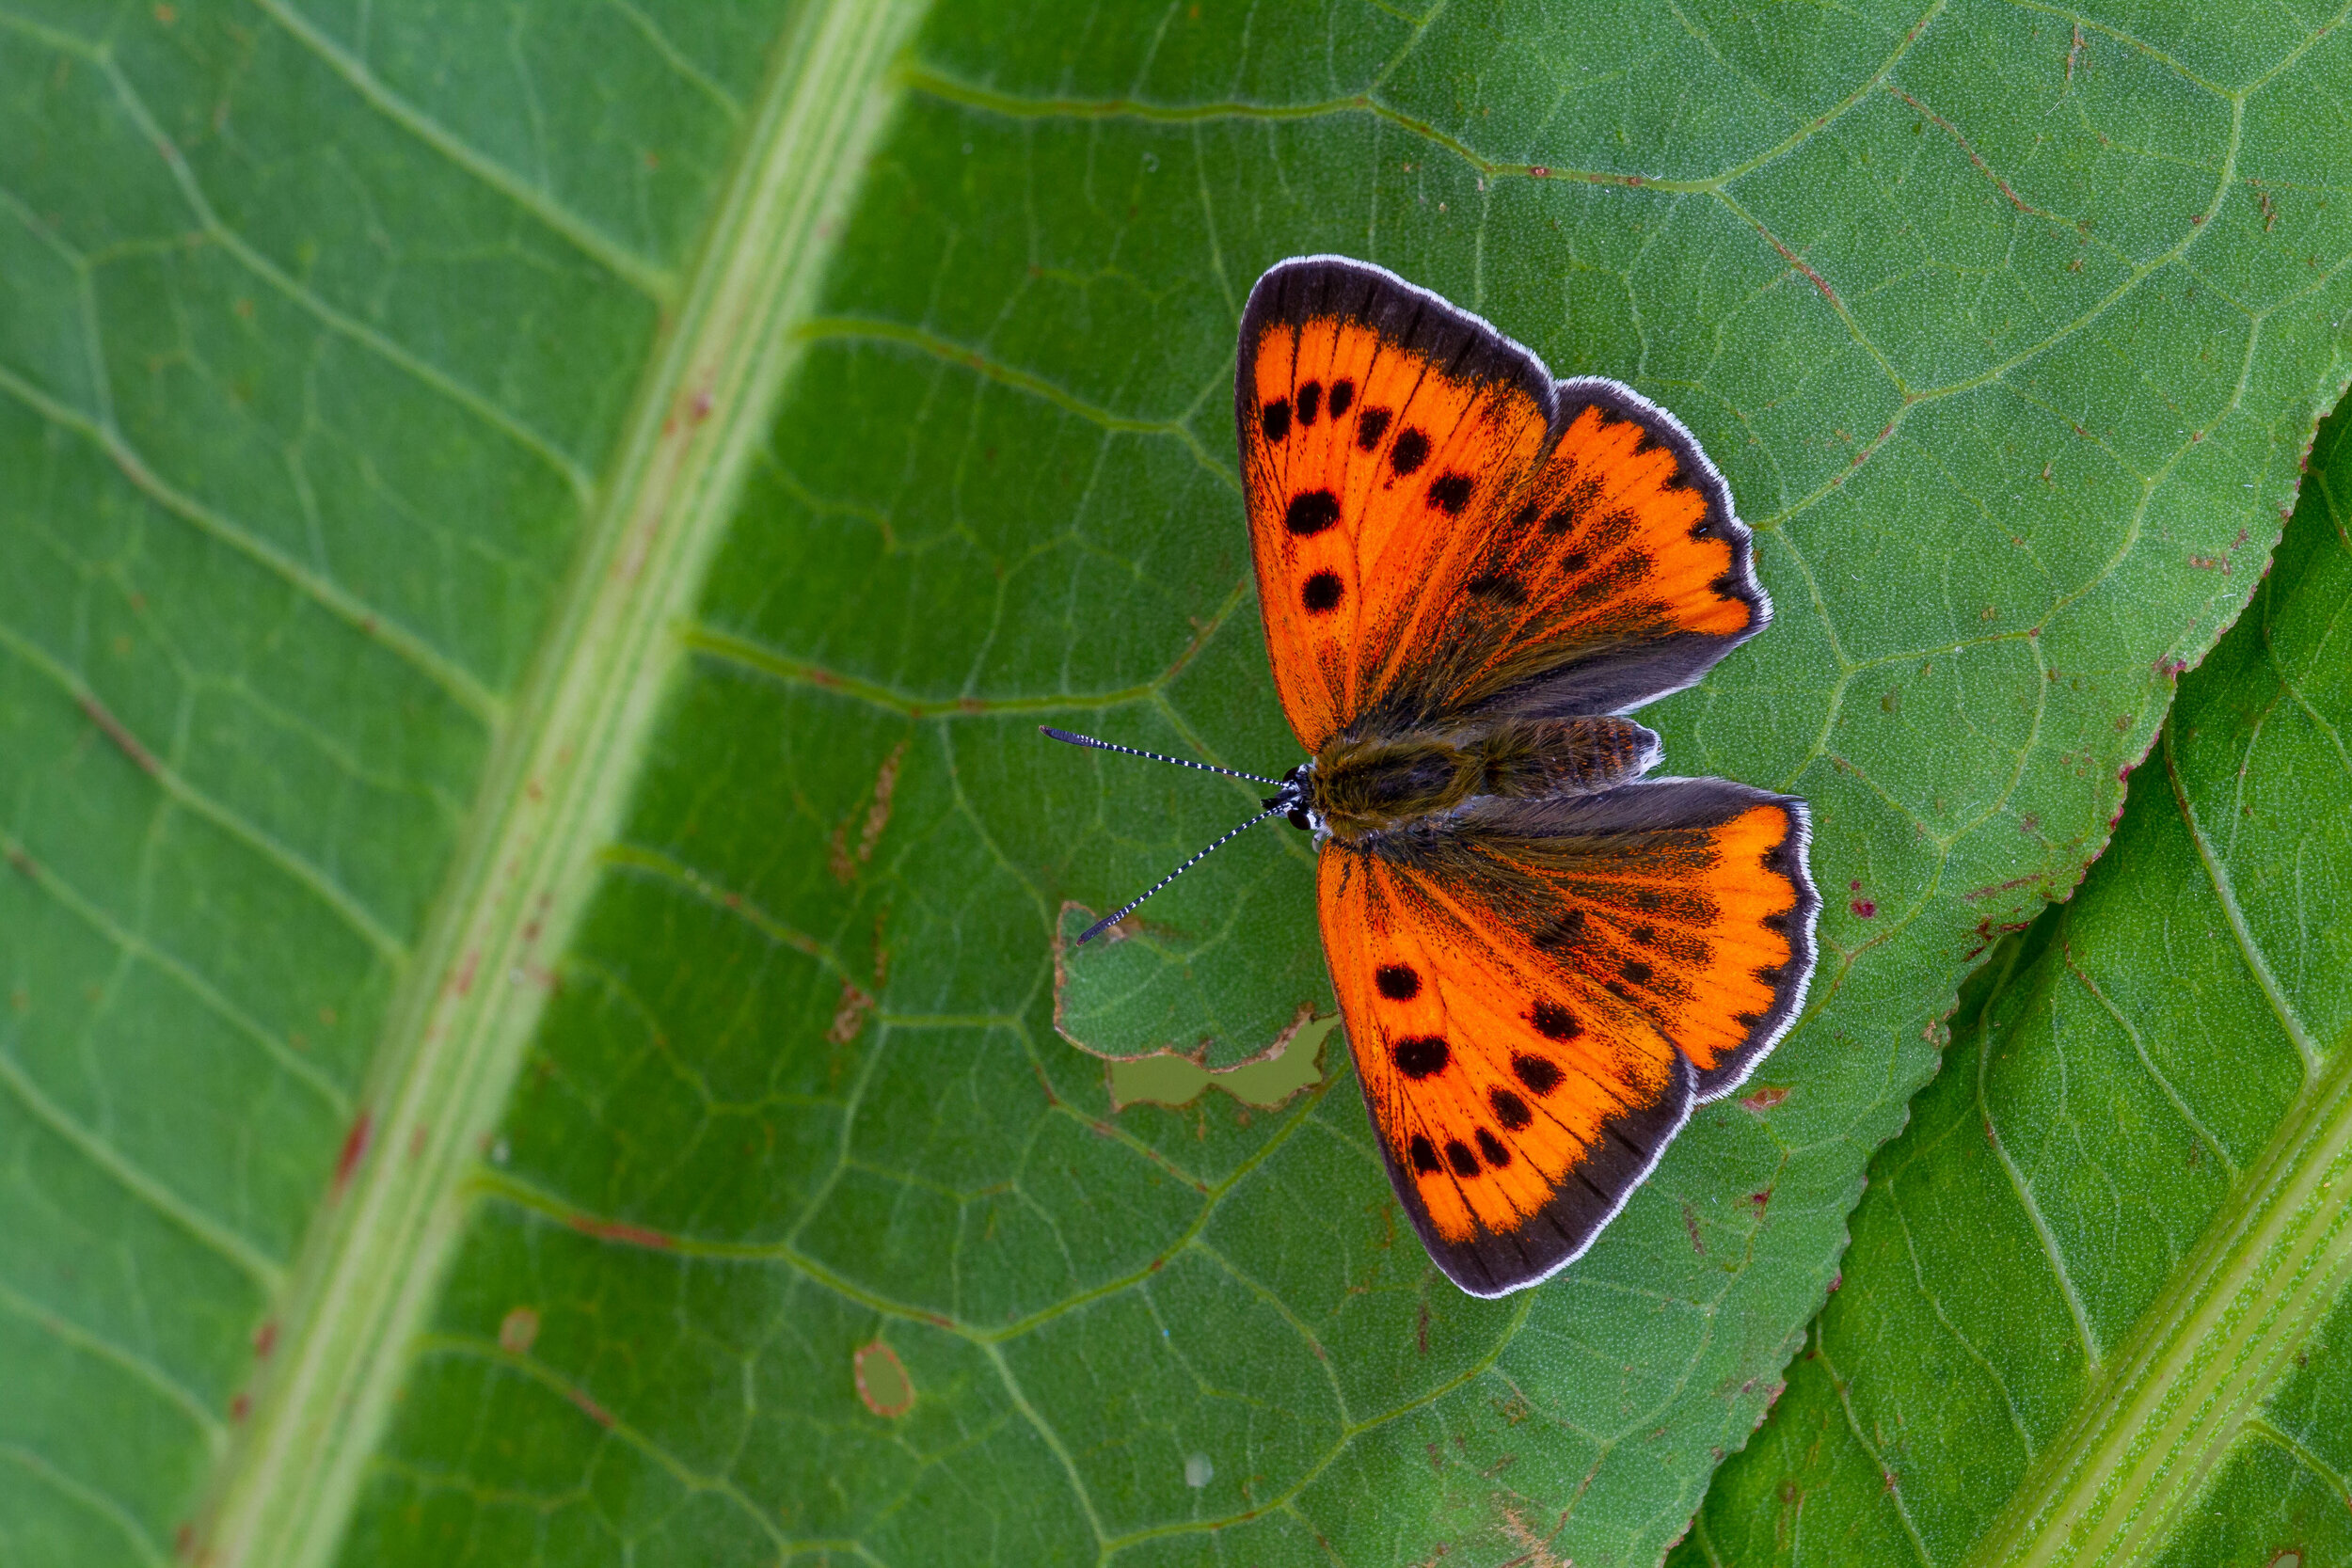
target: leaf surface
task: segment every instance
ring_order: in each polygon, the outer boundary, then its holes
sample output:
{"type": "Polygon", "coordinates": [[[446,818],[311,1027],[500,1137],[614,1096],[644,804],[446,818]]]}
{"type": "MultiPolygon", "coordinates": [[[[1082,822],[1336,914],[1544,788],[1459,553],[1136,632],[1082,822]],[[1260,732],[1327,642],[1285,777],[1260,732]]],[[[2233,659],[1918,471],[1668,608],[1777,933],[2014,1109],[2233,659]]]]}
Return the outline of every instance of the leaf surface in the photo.
{"type": "MultiPolygon", "coordinates": [[[[0,14],[0,849],[1,1352],[32,1373],[0,1411],[0,1513],[30,1557],[157,1562],[199,1542],[260,1561],[582,1560],[1177,1561],[1656,1560],[1756,1421],[1829,1281],[1867,1154],[1897,1129],[1967,965],[2094,855],[2171,687],[2242,605],[2275,536],[2314,416],[2340,389],[2352,208],[2331,190],[2346,41],[2317,10],[2075,19],[1990,3],[1780,11],[1372,4],[871,7],[850,1],[452,13],[265,4],[0,14]],[[1105,1063],[1055,1033],[1054,939],[1065,903],[1107,910],[1250,811],[1256,788],[1046,746],[1041,721],[1267,773],[1291,765],[1250,598],[1229,422],[1233,321],[1263,265],[1321,248],[1375,259],[1488,315],[1564,373],[1613,373],[1677,410],[1726,469],[1780,611],[1776,628],[1654,713],[1670,768],[1807,795],[1829,910],[1812,1007],[1750,1097],[1702,1117],[1598,1249],[1549,1288],[1494,1304],[1452,1293],[1399,1224],[1337,1038],[1317,1085],[1280,1105],[1116,1103],[1105,1063]]],[[[1150,907],[1173,976],[1135,1035],[1241,1062],[1327,991],[1299,840],[1270,826],[1190,873],[1150,907]]]]}
{"type": "Polygon", "coordinates": [[[2352,712],[2352,418],[2324,425],[2298,512],[2250,609],[2202,667],[2186,676],[2156,752],[2135,775],[2117,839],[2076,895],[2003,949],[1902,1137],[1877,1157],[1836,1292],[1760,1437],[1722,1473],[1679,1562],[2177,1563],[2337,1562],[2352,1548],[2352,760],[2343,741],[2352,712]]]}

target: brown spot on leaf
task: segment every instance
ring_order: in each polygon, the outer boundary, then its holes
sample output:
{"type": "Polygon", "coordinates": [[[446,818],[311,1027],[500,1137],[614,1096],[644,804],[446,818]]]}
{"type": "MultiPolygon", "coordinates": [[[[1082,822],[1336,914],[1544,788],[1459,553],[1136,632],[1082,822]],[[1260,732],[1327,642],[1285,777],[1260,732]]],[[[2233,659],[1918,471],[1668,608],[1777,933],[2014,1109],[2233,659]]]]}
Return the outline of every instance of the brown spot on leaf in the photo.
{"type": "Polygon", "coordinates": [[[531,1307],[518,1305],[511,1308],[501,1319],[498,1332],[498,1343],[501,1349],[511,1354],[518,1356],[527,1354],[534,1343],[541,1325],[540,1314],[531,1307]]]}
{"type": "Polygon", "coordinates": [[[875,998],[852,982],[845,978],[837,1007],[825,1037],[834,1045],[846,1045],[855,1038],[862,1030],[866,1016],[875,1005],[875,998]]]}
{"type": "Polygon", "coordinates": [[[858,1347],[852,1356],[853,1380],[860,1399],[873,1414],[886,1419],[898,1418],[911,1410],[915,1401],[915,1390],[909,1373],[891,1347],[879,1339],[858,1347]]]}
{"type": "Polygon", "coordinates": [[[366,1153],[373,1135],[373,1118],[371,1110],[362,1109],[349,1129],[339,1156],[332,1179],[332,1192],[338,1196],[345,1189],[366,1153]]]}
{"type": "Polygon", "coordinates": [[[829,869],[838,882],[848,883],[853,879],[861,867],[869,862],[889,821],[897,778],[908,744],[902,738],[882,763],[867,800],[864,823],[853,849],[849,842],[850,829],[857,815],[854,809],[834,831],[828,863],[829,869]]]}

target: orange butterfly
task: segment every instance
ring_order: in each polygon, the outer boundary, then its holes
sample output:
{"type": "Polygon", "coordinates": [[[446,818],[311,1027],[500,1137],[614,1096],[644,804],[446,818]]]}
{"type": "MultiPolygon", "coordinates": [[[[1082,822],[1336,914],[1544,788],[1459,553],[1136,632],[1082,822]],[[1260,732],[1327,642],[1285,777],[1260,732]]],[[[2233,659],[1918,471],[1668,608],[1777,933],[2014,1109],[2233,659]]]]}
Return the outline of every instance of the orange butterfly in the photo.
{"type": "MultiPolygon", "coordinates": [[[[1737,1087],[1793,1022],[1816,958],[1804,802],[1717,779],[1640,779],[1661,754],[1657,736],[1622,714],[1688,685],[1770,619],[1724,481],[1677,419],[1613,379],[1554,380],[1534,355],[1478,318],[1375,265],[1330,256],[1279,262],[1254,287],[1241,324],[1235,402],[1256,576],[1271,664],[1286,717],[1312,760],[1290,771],[1264,807],[1316,835],[1321,933],[1356,1065],[1394,1189],[1438,1265],[1467,1292],[1493,1297],[1543,1280],[1581,1255],[1649,1172],[1693,1108],[1737,1087]]],[[[1128,751],[1055,730],[1055,738],[1128,751]]]]}

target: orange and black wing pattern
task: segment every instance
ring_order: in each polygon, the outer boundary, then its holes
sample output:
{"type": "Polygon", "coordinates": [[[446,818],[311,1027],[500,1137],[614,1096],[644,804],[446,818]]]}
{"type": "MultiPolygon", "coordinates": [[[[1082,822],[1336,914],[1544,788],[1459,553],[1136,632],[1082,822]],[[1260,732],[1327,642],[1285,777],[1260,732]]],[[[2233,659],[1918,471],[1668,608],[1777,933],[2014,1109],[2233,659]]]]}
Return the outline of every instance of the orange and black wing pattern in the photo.
{"type": "Polygon", "coordinates": [[[1403,724],[1481,711],[1546,718],[1619,712],[1686,685],[1769,620],[1770,606],[1751,569],[1749,538],[1719,474],[1677,420],[1620,384],[1598,377],[1555,382],[1534,355],[1473,316],[1379,268],[1343,258],[1310,257],[1279,263],[1258,281],[1243,316],[1236,379],[1237,419],[1254,561],[1269,652],[1285,714],[1310,752],[1361,718],[1403,724]]]}
{"type": "Polygon", "coordinates": [[[1817,897],[1804,866],[1808,816],[1801,801],[1718,780],[1669,780],[1543,800],[1482,799],[1454,818],[1361,848],[1327,844],[1318,863],[1322,934],[1355,1060],[1394,1188],[1434,1259],[1467,1292],[1492,1297],[1542,1280],[1579,1256],[1645,1179],[1694,1104],[1730,1092],[1789,1025],[1810,974],[1817,897]]]}

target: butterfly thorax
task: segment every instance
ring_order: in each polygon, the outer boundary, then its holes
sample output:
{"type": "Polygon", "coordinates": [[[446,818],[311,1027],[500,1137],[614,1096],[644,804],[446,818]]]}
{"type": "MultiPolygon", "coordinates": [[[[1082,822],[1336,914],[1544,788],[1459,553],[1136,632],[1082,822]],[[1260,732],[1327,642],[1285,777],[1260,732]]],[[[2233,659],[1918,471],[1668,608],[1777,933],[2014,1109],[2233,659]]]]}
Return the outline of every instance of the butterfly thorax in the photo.
{"type": "Polygon", "coordinates": [[[1335,736],[1294,780],[1298,798],[1290,819],[1351,846],[1446,815],[1479,797],[1537,798],[1597,792],[1637,778],[1656,760],[1658,742],[1650,731],[1628,719],[1605,716],[1550,720],[1443,720],[1421,726],[1362,721],[1335,736]]]}

